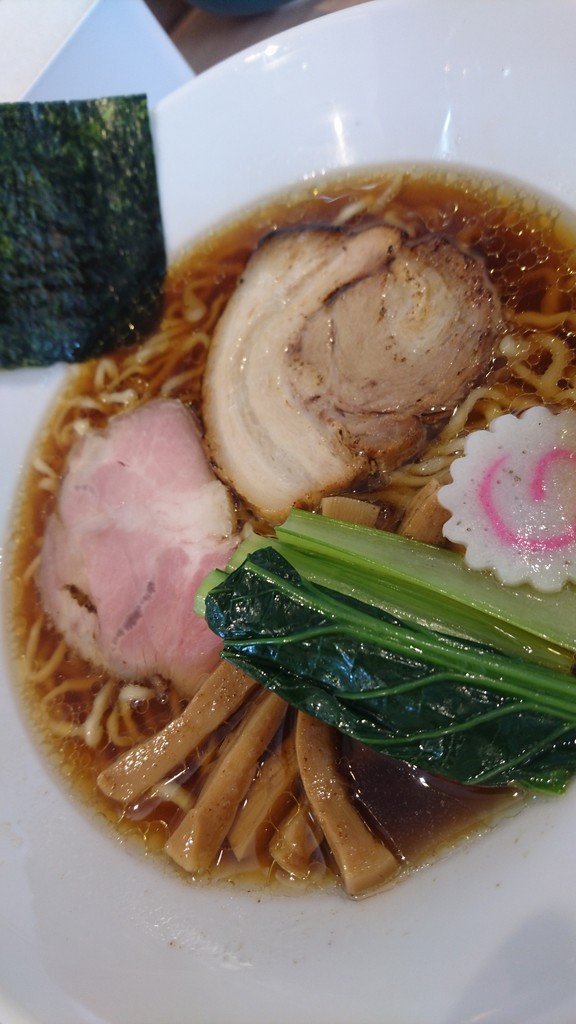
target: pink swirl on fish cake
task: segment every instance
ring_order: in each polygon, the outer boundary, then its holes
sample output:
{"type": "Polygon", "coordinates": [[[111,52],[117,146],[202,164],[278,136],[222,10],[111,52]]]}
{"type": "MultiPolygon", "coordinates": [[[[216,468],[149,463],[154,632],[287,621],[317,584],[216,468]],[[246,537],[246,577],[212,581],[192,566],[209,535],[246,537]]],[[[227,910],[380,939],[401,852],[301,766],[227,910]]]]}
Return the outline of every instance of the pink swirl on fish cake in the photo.
{"type": "MultiPolygon", "coordinates": [[[[500,468],[511,456],[505,455],[498,459],[490,466],[480,483],[478,494],[481,505],[498,537],[505,543],[529,552],[552,551],[559,551],[576,541],[576,524],[566,531],[549,537],[533,538],[511,530],[496,507],[493,494],[495,478],[500,468]]],[[[539,459],[530,482],[530,495],[533,501],[542,501],[546,495],[545,474],[551,463],[564,459],[572,461],[576,460],[576,452],[566,449],[552,449],[539,459]]]]}
{"type": "Polygon", "coordinates": [[[464,442],[464,455],[451,465],[452,482],[438,490],[439,501],[451,514],[444,528],[445,538],[465,548],[465,560],[471,568],[492,570],[505,583],[512,585],[528,582],[537,589],[545,591],[559,590],[567,581],[576,581],[576,473],[572,465],[576,458],[576,409],[566,409],[556,412],[542,406],[531,408],[518,416],[507,414],[496,418],[487,429],[472,432],[464,442]]]}

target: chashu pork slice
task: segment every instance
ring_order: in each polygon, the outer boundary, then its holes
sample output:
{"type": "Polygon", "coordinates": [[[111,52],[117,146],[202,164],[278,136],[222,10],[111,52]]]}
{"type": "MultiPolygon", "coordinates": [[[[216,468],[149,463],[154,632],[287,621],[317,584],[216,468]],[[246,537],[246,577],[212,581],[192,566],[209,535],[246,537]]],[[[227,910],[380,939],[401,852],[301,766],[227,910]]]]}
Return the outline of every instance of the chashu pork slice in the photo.
{"type": "Polygon", "coordinates": [[[342,228],[309,226],[281,231],[268,236],[255,251],[217,326],[210,348],[204,380],[203,409],[206,448],[218,474],[265,520],[280,523],[294,505],[313,507],[323,496],[385,473],[420,453],[436,424],[442,424],[472,383],[489,366],[501,311],[482,262],[442,237],[431,237],[416,243],[405,240],[397,229],[377,224],[359,231],[342,228]]]}
{"type": "Polygon", "coordinates": [[[72,447],[53,514],[47,522],[37,577],[42,603],[50,618],[72,648],[91,663],[127,680],[159,675],[174,682],[186,697],[194,692],[201,678],[218,664],[221,642],[193,611],[194,596],[201,579],[214,567],[223,567],[238,542],[234,508],[228,491],[209,468],[193,418],[181,403],[172,400],[155,400],[133,411],[112,418],[105,430],[89,432],[72,447]]]}

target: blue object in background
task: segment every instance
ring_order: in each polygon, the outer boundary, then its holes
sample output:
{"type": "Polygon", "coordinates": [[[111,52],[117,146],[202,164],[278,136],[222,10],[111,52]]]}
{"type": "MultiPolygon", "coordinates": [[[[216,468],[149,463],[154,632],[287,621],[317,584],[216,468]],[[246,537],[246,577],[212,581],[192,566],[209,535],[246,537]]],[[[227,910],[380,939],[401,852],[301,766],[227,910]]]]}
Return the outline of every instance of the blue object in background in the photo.
{"type": "Polygon", "coordinates": [[[283,5],[292,0],[188,0],[191,4],[208,12],[223,15],[249,15],[261,13],[283,5]]]}

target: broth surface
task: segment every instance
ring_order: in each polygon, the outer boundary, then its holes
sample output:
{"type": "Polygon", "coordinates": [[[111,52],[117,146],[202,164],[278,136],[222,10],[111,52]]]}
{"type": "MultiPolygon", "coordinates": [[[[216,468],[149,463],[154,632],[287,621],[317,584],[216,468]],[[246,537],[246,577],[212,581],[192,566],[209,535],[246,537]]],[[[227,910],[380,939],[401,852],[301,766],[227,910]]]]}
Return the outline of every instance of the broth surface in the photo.
{"type": "MultiPolygon", "coordinates": [[[[166,284],[164,319],[156,334],[143,345],[76,368],[57,401],[35,449],[25,478],[13,533],[11,628],[21,696],[36,734],[73,791],[111,821],[123,836],[135,835],[149,852],[158,852],[194,800],[234,721],[214,741],[212,750],[190,758],[158,789],[124,808],[103,797],[95,785],[99,772],[132,746],[151,736],[182,711],[185,703],[167,680],[142,680],[135,691],[86,664],[66,647],[42,614],[33,578],[45,523],[52,510],[70,446],[85,429],[104,427],[109,417],[161,396],[180,399],[201,419],[200,391],[205,354],[215,325],[256,243],[271,230],[300,223],[366,225],[381,221],[401,227],[412,238],[440,232],[483,255],[505,311],[506,329],[488,374],[417,463],[396,470],[381,490],[367,496],[381,505],[380,525],[396,530],[419,493],[432,479],[444,480],[468,430],[487,426],[495,416],[541,403],[571,407],[576,400],[576,281],[575,228],[567,215],[511,184],[435,168],[390,168],[371,175],[313,185],[273,201],[209,236],[170,271],[166,284]]],[[[493,794],[437,780],[345,741],[340,743],[341,774],[369,827],[387,843],[403,864],[413,865],[429,858],[436,848],[481,828],[517,798],[512,792],[493,794]],[[427,804],[423,791],[434,791],[427,804]]],[[[298,780],[255,832],[253,842],[240,863],[226,845],[211,876],[305,884],[334,880],[335,870],[329,848],[321,838],[306,868],[292,873],[272,860],[270,844],[283,822],[295,810],[311,818],[298,780]]],[[[277,752],[293,730],[294,713],[288,709],[272,749],[277,752]]]]}

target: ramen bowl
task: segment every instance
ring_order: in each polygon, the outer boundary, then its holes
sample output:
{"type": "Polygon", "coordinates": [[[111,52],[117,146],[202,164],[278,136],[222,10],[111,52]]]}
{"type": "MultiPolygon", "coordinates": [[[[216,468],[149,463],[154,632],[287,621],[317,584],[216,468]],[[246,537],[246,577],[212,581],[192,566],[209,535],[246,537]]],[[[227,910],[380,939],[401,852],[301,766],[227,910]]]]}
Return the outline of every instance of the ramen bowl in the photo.
{"type": "MultiPolygon", "coordinates": [[[[464,843],[370,900],[351,901],[332,891],[289,894],[244,886],[191,884],[118,837],[72,794],[30,732],[8,660],[9,635],[5,628],[2,644],[0,715],[0,904],[1,908],[0,1015],[3,1024],[190,1024],[291,1023],[300,1018],[312,1024],[456,1024],[476,1020],[513,1024],[574,1024],[576,1009],[573,951],[576,938],[576,899],[572,879],[576,794],[573,788],[560,799],[539,799],[470,843],[464,843]]],[[[331,176],[385,165],[434,163],[517,180],[552,202],[576,211],[576,126],[570,111],[576,80],[572,48],[576,30],[576,7],[560,0],[377,0],[311,22],[261,43],[206,72],[162,102],[152,115],[166,244],[173,260],[199,239],[271,197],[305,183],[321,186],[331,176]]],[[[31,444],[66,372],[57,367],[0,375],[2,568],[5,572],[10,511],[31,444]]]]}

